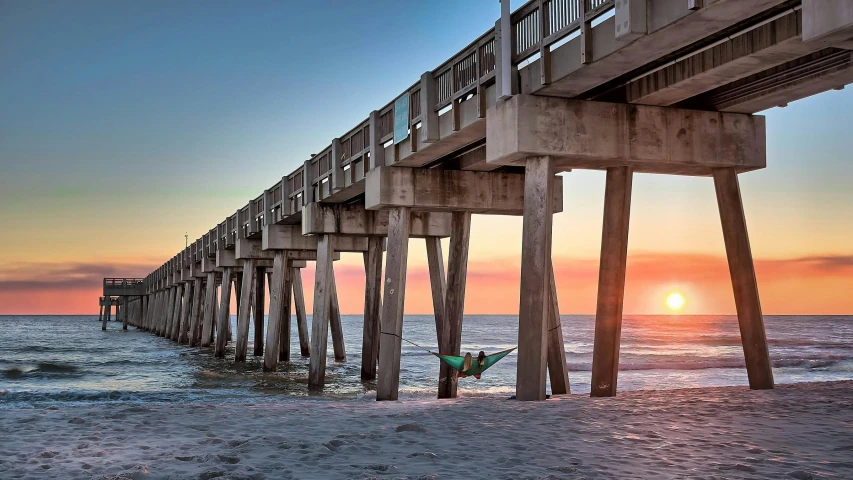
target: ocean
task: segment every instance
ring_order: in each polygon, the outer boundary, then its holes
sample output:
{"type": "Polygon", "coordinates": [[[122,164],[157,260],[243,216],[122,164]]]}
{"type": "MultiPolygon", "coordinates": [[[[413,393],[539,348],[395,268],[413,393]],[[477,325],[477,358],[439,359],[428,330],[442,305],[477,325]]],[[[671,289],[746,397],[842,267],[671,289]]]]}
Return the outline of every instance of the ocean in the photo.
{"type": "MultiPolygon", "coordinates": [[[[347,353],[346,362],[336,363],[329,352],[326,387],[320,392],[307,389],[308,358],[300,358],[294,318],[292,362],[280,364],[278,373],[263,373],[261,357],[253,357],[251,342],[247,363],[234,363],[232,343],[225,359],[214,358],[210,349],[190,348],[130,327],[124,332],[120,323],[110,322],[104,333],[96,316],[0,316],[0,409],[131,403],[151,404],[249,402],[281,402],[296,398],[374,400],[375,384],[359,381],[362,316],[348,315],[342,317],[347,353]]],[[[629,316],[624,317],[618,390],[666,389],[747,384],[736,317],[730,316],[629,316]]],[[[765,316],[765,321],[776,383],[853,380],[853,316],[765,316]]],[[[566,315],[562,317],[572,394],[589,395],[594,319],[592,315],[566,315]]],[[[515,346],[518,317],[505,315],[468,315],[463,322],[463,351],[490,353],[515,346]]],[[[404,342],[400,378],[401,398],[431,398],[435,395],[439,362],[433,355],[404,342]]],[[[516,369],[515,352],[490,369],[481,379],[460,379],[459,396],[486,395],[508,397],[514,393],[516,369]]],[[[434,317],[411,314],[404,319],[404,339],[435,349],[434,317]]]]}

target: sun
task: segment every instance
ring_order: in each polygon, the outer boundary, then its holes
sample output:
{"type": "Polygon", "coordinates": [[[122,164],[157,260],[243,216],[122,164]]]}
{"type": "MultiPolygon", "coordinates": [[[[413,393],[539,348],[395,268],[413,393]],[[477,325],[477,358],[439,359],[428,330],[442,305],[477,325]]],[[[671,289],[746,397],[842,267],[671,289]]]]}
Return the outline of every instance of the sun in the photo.
{"type": "Polygon", "coordinates": [[[675,292],[668,294],[666,299],[666,303],[670,310],[674,311],[678,311],[682,309],[686,302],[685,298],[682,294],[675,292]]]}

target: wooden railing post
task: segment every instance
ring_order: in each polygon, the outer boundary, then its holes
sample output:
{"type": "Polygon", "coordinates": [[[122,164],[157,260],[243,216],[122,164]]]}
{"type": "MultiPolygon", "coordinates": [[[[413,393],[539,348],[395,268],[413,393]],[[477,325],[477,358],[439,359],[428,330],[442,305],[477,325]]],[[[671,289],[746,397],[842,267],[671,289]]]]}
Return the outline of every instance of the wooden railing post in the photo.
{"type": "Polygon", "coordinates": [[[581,64],[590,64],[593,60],[593,45],[591,21],[586,18],[586,15],[588,11],[588,0],[577,0],[579,3],[579,19],[580,31],[581,53],[581,64]]]}
{"type": "Polygon", "coordinates": [[[385,160],[384,149],[380,140],[380,116],[378,111],[374,110],[369,114],[369,140],[370,160],[369,164],[365,167],[365,176],[371,170],[377,167],[385,165],[385,160]]]}

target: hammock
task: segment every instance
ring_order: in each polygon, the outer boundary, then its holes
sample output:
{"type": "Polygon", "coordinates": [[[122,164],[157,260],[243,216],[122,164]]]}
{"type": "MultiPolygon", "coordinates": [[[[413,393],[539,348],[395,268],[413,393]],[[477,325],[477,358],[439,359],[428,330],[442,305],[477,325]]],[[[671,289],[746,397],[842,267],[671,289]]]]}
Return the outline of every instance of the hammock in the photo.
{"type": "Polygon", "coordinates": [[[462,377],[473,376],[479,380],[481,374],[515,349],[515,347],[507,350],[501,351],[484,357],[481,364],[477,357],[472,357],[472,361],[470,367],[466,369],[464,368],[465,356],[460,356],[447,355],[431,352],[429,352],[436,356],[444,363],[457,370],[457,377],[462,377]]]}

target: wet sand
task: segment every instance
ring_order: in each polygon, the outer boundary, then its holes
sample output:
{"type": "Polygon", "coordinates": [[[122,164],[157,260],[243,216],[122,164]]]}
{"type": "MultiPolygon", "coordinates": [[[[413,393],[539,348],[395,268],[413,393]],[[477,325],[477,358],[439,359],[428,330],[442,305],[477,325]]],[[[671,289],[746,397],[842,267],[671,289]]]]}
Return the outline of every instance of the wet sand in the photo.
{"type": "Polygon", "coordinates": [[[494,398],[390,402],[301,400],[281,403],[166,406],[127,405],[84,408],[0,410],[0,478],[131,479],[444,478],[853,478],[853,381],[781,385],[771,391],[753,391],[740,387],[628,392],[611,399],[593,399],[580,394],[533,403],[494,398]]]}

